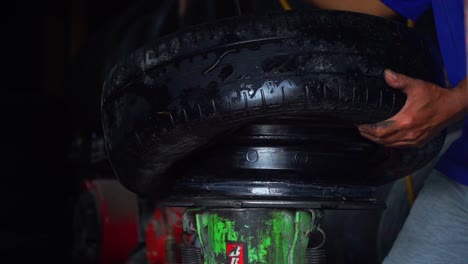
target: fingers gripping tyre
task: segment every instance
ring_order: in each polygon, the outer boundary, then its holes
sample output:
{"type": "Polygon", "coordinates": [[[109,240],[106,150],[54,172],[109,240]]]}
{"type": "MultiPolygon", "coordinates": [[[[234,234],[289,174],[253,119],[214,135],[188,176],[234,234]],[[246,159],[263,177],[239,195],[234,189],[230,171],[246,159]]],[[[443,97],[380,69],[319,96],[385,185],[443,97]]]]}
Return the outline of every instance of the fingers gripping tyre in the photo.
{"type": "MultiPolygon", "coordinates": [[[[277,123],[283,117],[326,117],[349,125],[382,121],[396,114],[404,105],[406,98],[404,94],[388,87],[383,78],[383,71],[388,68],[415,78],[433,82],[438,74],[428,50],[414,32],[402,24],[363,14],[333,11],[317,11],[308,13],[284,13],[261,17],[238,17],[201,25],[161,38],[130,55],[126,60],[115,66],[104,85],[102,100],[103,123],[109,156],[118,178],[129,189],[144,196],[168,188],[163,185],[174,180],[173,167],[184,167],[183,160],[203,147],[223,140],[223,136],[245,126],[273,120],[277,123]]],[[[366,172],[357,172],[360,178],[353,181],[335,178],[335,183],[374,185],[390,181],[412,172],[426,163],[438,153],[443,143],[443,136],[438,136],[424,147],[416,149],[388,149],[379,147],[385,158],[366,164],[366,172]]],[[[307,171],[307,163],[296,171],[307,171]]],[[[268,171],[269,167],[257,167],[253,169],[268,171]]],[[[299,148],[302,143],[296,139],[295,143],[299,148]]],[[[341,151],[334,145],[334,151],[341,151]]],[[[327,183],[326,177],[320,180],[327,183]]],[[[314,120],[301,123],[309,124],[314,120]]]]}

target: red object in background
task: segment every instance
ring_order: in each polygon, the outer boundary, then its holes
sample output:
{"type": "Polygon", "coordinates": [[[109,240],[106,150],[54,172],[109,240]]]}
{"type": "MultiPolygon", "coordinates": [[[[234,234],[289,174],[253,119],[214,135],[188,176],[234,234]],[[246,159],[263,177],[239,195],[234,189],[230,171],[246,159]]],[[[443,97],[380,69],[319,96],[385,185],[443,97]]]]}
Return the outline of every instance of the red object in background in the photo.
{"type": "MultiPolygon", "coordinates": [[[[76,217],[76,243],[75,247],[78,263],[115,264],[123,264],[127,262],[132,252],[138,245],[138,213],[137,196],[124,188],[117,180],[109,179],[99,179],[85,182],[84,191],[77,206],[76,217]]],[[[182,219],[185,208],[165,207],[165,216],[161,208],[156,208],[145,229],[146,246],[145,250],[147,263],[152,264],[168,264],[168,253],[166,249],[168,245],[168,239],[172,235],[173,249],[172,255],[176,263],[181,263],[180,247],[183,243],[183,232],[182,219]]]]}
{"type": "Polygon", "coordinates": [[[125,189],[118,181],[110,179],[98,179],[100,180],[88,181],[85,184],[86,191],[91,192],[94,196],[96,200],[99,218],[101,232],[100,237],[101,241],[98,259],[98,264],[116,264],[125,263],[131,251],[136,247],[138,239],[137,228],[137,200],[136,195],[125,189]]]}
{"type": "MultiPolygon", "coordinates": [[[[147,258],[150,264],[163,264],[167,263],[166,258],[166,240],[168,236],[169,227],[172,231],[172,235],[178,245],[183,245],[183,233],[182,218],[185,208],[180,208],[168,207],[170,208],[165,208],[167,217],[167,226],[166,226],[161,208],[157,208],[154,213],[153,218],[148,225],[146,229],[146,240],[147,258]]],[[[180,252],[177,252],[178,263],[180,263],[180,252]]]]}
{"type": "Polygon", "coordinates": [[[245,262],[245,249],[244,244],[240,243],[227,243],[226,246],[226,254],[228,258],[228,264],[244,264],[245,262]]]}

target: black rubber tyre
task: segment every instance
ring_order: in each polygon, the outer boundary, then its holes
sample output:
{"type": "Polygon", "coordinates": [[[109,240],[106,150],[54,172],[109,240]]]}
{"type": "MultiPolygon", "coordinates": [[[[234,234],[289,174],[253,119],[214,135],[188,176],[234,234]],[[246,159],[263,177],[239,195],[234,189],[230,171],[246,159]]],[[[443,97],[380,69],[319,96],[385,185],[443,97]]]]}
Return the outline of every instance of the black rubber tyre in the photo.
{"type": "MultiPolygon", "coordinates": [[[[376,17],[356,13],[332,11],[316,11],[308,13],[283,13],[260,17],[239,17],[197,26],[163,38],[137,51],[113,69],[104,85],[102,101],[103,123],[108,152],[115,171],[121,182],[132,191],[145,195],[167,189],[164,184],[175,178],[166,172],[194,151],[214,142],[227,133],[247,124],[277,119],[283,116],[324,116],[350,123],[371,123],[386,119],[398,112],[405,103],[405,95],[388,87],[382,77],[384,69],[389,68],[416,78],[434,82],[437,73],[427,49],[415,33],[402,24],[376,17]]],[[[379,184],[401,177],[418,169],[438,153],[443,142],[442,135],[420,149],[385,149],[386,159],[377,164],[370,164],[370,169],[357,185],[379,184]]]]}

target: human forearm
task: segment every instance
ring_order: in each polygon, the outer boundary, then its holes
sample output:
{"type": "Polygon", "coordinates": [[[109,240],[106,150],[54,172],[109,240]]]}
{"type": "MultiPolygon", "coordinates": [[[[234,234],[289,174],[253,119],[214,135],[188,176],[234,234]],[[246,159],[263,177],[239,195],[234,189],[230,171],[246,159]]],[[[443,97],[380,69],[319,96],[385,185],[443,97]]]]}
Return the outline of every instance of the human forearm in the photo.
{"type": "Polygon", "coordinates": [[[468,84],[467,80],[468,78],[466,78],[458,84],[454,89],[454,93],[455,93],[454,99],[457,100],[457,103],[459,106],[463,115],[467,115],[468,113],[468,84]]]}
{"type": "Polygon", "coordinates": [[[318,8],[324,9],[328,9],[350,11],[364,13],[379,16],[388,18],[396,16],[396,12],[391,9],[385,5],[379,0],[305,0],[308,2],[318,8]]]}

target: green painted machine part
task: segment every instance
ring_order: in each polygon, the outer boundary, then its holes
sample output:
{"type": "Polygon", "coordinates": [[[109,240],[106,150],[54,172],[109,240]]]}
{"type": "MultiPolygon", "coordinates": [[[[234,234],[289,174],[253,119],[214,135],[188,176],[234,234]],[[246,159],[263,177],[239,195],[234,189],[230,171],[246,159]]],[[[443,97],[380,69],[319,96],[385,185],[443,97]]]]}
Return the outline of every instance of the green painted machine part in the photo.
{"type": "Polygon", "coordinates": [[[317,229],[318,215],[315,211],[307,210],[258,208],[260,209],[250,209],[219,209],[197,210],[191,211],[195,222],[197,231],[204,254],[204,264],[290,264],[305,263],[306,253],[310,233],[317,229]]]}

